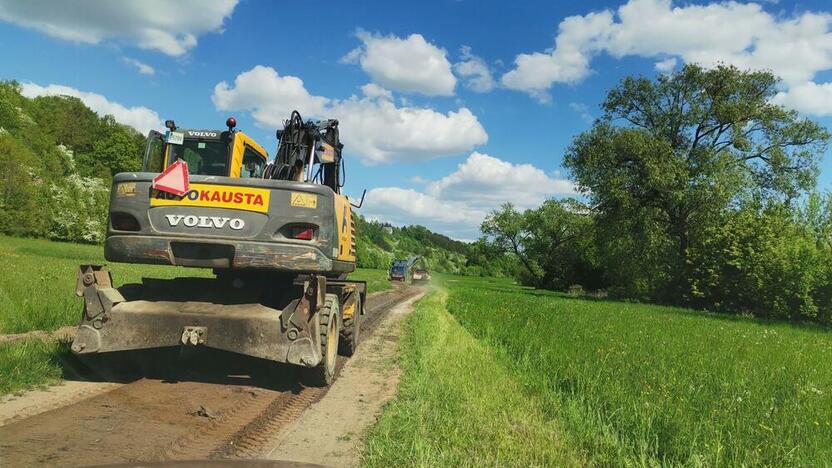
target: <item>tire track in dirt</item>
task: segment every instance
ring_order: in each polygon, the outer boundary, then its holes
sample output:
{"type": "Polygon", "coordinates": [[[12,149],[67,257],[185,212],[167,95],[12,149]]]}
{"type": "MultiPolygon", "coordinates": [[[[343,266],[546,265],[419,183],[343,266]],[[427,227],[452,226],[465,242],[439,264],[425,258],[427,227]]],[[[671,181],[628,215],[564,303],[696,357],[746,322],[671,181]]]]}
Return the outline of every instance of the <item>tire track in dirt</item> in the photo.
{"type": "MultiPolygon", "coordinates": [[[[145,377],[103,394],[0,427],[0,466],[71,464],[69,465],[217,458],[243,458],[258,455],[263,445],[299,416],[309,405],[318,400],[327,392],[327,388],[308,388],[299,384],[296,373],[287,366],[280,375],[240,375],[211,372],[177,372],[175,376],[145,377]]],[[[368,299],[368,311],[361,329],[367,337],[372,332],[379,319],[390,306],[410,298],[418,290],[398,287],[391,292],[377,294],[368,299]]],[[[210,361],[209,366],[223,367],[221,363],[210,361]]],[[[241,358],[230,359],[237,365],[241,358]]]]}
{"type": "MultiPolygon", "coordinates": [[[[286,398],[276,398],[268,408],[239,431],[221,447],[211,453],[209,458],[255,458],[261,455],[266,445],[275,439],[286,427],[297,419],[309,406],[323,398],[330,388],[324,388],[304,387],[296,394],[286,398]]],[[[361,328],[364,337],[370,336],[376,329],[387,311],[395,305],[406,301],[419,293],[419,289],[398,287],[395,294],[379,297],[377,302],[368,303],[368,312],[362,323],[361,328]]],[[[339,375],[347,359],[340,358],[337,372],[339,375]]]]}
{"type": "Polygon", "coordinates": [[[390,308],[382,317],[375,332],[366,339],[358,353],[345,363],[340,376],[321,399],[309,407],[265,446],[265,450],[253,455],[254,457],[291,463],[310,463],[329,466],[359,466],[362,447],[361,434],[376,421],[384,406],[396,394],[401,371],[396,362],[401,326],[405,318],[413,309],[413,302],[423,295],[420,294],[390,308]]]}

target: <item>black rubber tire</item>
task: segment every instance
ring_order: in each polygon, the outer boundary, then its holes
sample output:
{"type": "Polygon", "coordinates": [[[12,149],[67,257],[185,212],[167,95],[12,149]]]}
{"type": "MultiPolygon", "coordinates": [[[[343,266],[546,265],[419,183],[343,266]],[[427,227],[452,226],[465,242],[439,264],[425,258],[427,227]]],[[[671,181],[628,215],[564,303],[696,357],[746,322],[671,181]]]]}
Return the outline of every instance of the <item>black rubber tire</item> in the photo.
{"type": "Polygon", "coordinates": [[[339,347],[339,351],[341,355],[349,357],[353,356],[359,346],[360,340],[361,313],[362,309],[361,295],[355,291],[356,302],[356,306],[352,316],[348,318],[343,318],[339,347]]]}
{"type": "Polygon", "coordinates": [[[322,360],[316,367],[303,369],[303,381],[307,386],[322,387],[330,385],[334,379],[337,363],[340,325],[338,296],[331,294],[326,294],[324,305],[318,313],[319,317],[322,360]]]}

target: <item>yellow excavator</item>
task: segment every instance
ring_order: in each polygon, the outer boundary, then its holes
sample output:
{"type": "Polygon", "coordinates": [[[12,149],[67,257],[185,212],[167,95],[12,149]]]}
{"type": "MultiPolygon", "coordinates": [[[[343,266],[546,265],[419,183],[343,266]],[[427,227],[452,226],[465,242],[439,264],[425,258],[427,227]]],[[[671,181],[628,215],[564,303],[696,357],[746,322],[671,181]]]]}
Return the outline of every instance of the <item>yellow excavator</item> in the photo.
{"type": "Polygon", "coordinates": [[[336,120],[304,121],[296,110],[277,133],[279,144],[274,162],[268,162],[268,153],[248,135],[236,129],[236,120],[228,118],[225,130],[179,129],[173,121],[166,121],[167,133],[153,132],[148,137],[142,171],[115,175],[111,192],[108,230],[104,248],[107,261],[156,264],[213,269],[214,278],[144,279],[141,284],[130,284],[115,288],[106,266],[82,265],[78,272],[76,293],[84,298],[85,308],[71,348],[78,356],[89,357],[120,351],[172,347],[208,347],[303,367],[310,382],[325,386],[333,380],[338,353],[351,356],[358,345],[367,289],[364,282],[346,279],[355,268],[355,227],[350,200],[341,193],[343,182],[342,148],[336,120]],[[175,163],[187,168],[186,189],[174,193],[154,182],[175,163]]]}

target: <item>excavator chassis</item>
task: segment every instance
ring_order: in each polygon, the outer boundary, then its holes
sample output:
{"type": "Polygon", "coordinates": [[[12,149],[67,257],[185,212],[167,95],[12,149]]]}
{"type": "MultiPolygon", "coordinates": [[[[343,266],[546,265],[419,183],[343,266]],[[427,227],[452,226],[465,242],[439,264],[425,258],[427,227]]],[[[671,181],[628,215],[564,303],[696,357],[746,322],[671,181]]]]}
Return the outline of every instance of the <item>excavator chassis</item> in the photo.
{"type": "MultiPolygon", "coordinates": [[[[287,291],[297,291],[297,295],[284,291],[282,302],[286,306],[278,309],[256,302],[250,296],[234,297],[234,285],[228,284],[229,293],[219,290],[220,279],[190,278],[175,280],[146,280],[144,285],[127,285],[119,289],[113,287],[111,275],[105,266],[82,265],[77,274],[76,294],[84,299],[84,312],[71,347],[72,352],[80,356],[122,351],[184,346],[201,346],[304,367],[315,367],[322,362],[318,312],[324,304],[326,294],[335,294],[339,298],[341,314],[363,314],[363,310],[355,310],[355,304],[365,304],[366,286],[364,282],[337,280],[314,274],[297,276],[286,284],[272,284],[273,288],[283,288],[287,291]]],[[[239,287],[244,292],[249,288],[239,287]]]]}

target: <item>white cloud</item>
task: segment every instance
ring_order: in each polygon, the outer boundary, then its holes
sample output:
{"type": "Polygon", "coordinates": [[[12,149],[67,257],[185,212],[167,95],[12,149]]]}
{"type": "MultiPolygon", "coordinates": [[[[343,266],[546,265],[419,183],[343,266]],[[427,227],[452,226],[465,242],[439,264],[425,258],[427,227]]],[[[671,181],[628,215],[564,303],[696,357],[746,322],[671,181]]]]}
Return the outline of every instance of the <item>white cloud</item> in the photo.
{"type": "Polygon", "coordinates": [[[381,98],[389,100],[393,100],[392,92],[377,85],[373,83],[369,83],[361,86],[362,94],[369,98],[381,98]]]}
{"type": "Polygon", "coordinates": [[[832,116],[832,83],[818,84],[814,82],[810,82],[800,85],[792,86],[788,91],[779,93],[774,100],[776,103],[784,105],[788,107],[801,110],[803,112],[820,116],[832,116]]]}
{"type": "Polygon", "coordinates": [[[140,74],[147,75],[151,76],[155,74],[155,70],[153,67],[133,58],[125,57],[122,60],[126,63],[134,67],[140,74]]]}
{"type": "Polygon", "coordinates": [[[345,63],[359,63],[362,69],[378,84],[393,91],[417,93],[432,96],[446,96],[454,94],[456,79],[451,70],[451,65],[446,57],[446,51],[428,42],[419,34],[412,34],[404,39],[393,35],[387,36],[377,35],[358,30],[357,37],[364,43],[349,53],[340,60],[345,63]]]}
{"type": "Polygon", "coordinates": [[[146,133],[152,129],[158,130],[164,127],[159,116],[155,111],[142,106],[127,107],[119,103],[111,101],[99,94],[81,91],[67,86],[51,84],[45,87],[32,83],[21,83],[22,95],[29,98],[33,98],[41,96],[59,96],[64,95],[78,98],[100,116],[112,115],[117,122],[130,126],[142,133],[146,133]]]}
{"type": "Polygon", "coordinates": [[[55,38],[76,42],[94,44],[107,40],[123,41],[144,49],[156,50],[171,56],[181,56],[196,45],[198,36],[206,33],[220,31],[224,21],[233,12],[238,0],[181,0],[174,2],[159,0],[123,0],[117,1],[97,0],[57,1],[50,2],[36,1],[0,0],[0,19],[28,28],[37,30],[55,38]]]}
{"type": "Polygon", "coordinates": [[[395,187],[372,188],[367,194],[365,204],[367,213],[372,216],[398,224],[430,224],[447,228],[455,228],[475,226],[479,224],[487,213],[472,208],[463,203],[450,201],[444,201],[430,195],[414,190],[395,187]]]}
{"type": "Polygon", "coordinates": [[[235,79],[233,86],[224,81],[215,86],[212,99],[218,110],[229,111],[250,111],[259,125],[273,129],[282,128],[283,122],[293,110],[299,110],[304,118],[323,115],[329,99],[312,95],[306,90],[302,80],[294,76],[280,76],[274,68],[258,65],[248,71],[239,74],[235,79]]]}
{"type": "Polygon", "coordinates": [[[353,97],[346,100],[334,102],[328,110],[329,114],[340,121],[342,139],[347,146],[345,151],[358,153],[365,162],[372,164],[396,161],[420,161],[462,153],[487,142],[487,134],[475,115],[465,107],[444,113],[429,108],[411,107],[399,107],[389,100],[353,97]]]}
{"type": "Polygon", "coordinates": [[[495,85],[490,69],[483,59],[473,54],[469,46],[463,46],[461,49],[461,61],[456,63],[453,68],[457,75],[464,78],[464,83],[466,87],[476,92],[488,92],[494,89],[495,85]]]}
{"type": "Polygon", "coordinates": [[[514,69],[502,76],[501,81],[508,88],[525,91],[544,101],[549,99],[547,91],[553,83],[572,83],[582,80],[590,73],[589,62],[592,54],[602,47],[605,35],[612,24],[612,13],[607,11],[599,13],[591,13],[585,16],[575,16],[566,18],[560,23],[554,49],[543,53],[521,54],[516,57],[514,69]]]}
{"type": "Polygon", "coordinates": [[[574,102],[569,103],[569,107],[579,115],[581,119],[588,123],[592,123],[594,119],[589,111],[589,107],[582,103],[574,102]]]}
{"type": "Polygon", "coordinates": [[[778,18],[766,12],[760,4],[731,2],[674,7],[670,0],[631,0],[619,8],[616,22],[605,45],[607,51],[616,57],[631,55],[652,57],[664,54],[677,55],[685,61],[711,65],[721,62],[731,63],[744,68],[770,69],[790,84],[810,80],[818,71],[832,67],[832,33],[829,29],[832,18],[829,14],[807,12],[797,16],[778,18]]]}
{"type": "Polygon", "coordinates": [[[376,188],[368,192],[365,211],[372,217],[398,224],[422,224],[456,238],[476,239],[480,224],[489,211],[498,207],[503,203],[510,202],[521,209],[537,207],[546,199],[557,195],[576,195],[574,184],[570,181],[551,177],[539,168],[529,164],[515,164],[475,151],[450,174],[427,184],[424,191],[391,187],[376,188]]]}
{"type": "Polygon", "coordinates": [[[473,152],[463,163],[459,164],[456,171],[428,185],[425,192],[435,197],[447,200],[464,202],[470,206],[487,211],[507,201],[511,202],[521,208],[535,207],[553,195],[576,195],[574,183],[563,179],[553,179],[540,169],[530,164],[515,164],[483,153],[473,152]]]}
{"type": "Polygon", "coordinates": [[[299,110],[305,118],[321,117],[336,118],[340,121],[341,135],[348,152],[359,155],[364,162],[371,164],[398,161],[415,161],[462,153],[487,142],[487,134],[478,119],[465,107],[444,113],[428,108],[396,105],[390,98],[391,94],[377,85],[362,87],[364,97],[353,96],[342,101],[310,94],[305,88],[302,80],[293,76],[280,76],[273,68],[257,66],[237,76],[233,86],[223,81],[216,85],[212,99],[218,109],[230,111],[249,111],[260,126],[278,129],[293,109],[299,110]]]}
{"type": "MultiPolygon", "coordinates": [[[[665,57],[656,65],[659,70],[670,68],[671,58],[711,66],[720,63],[729,63],[741,68],[769,69],[782,78],[787,86],[807,85],[820,71],[832,69],[832,16],[828,13],[805,12],[788,16],[769,14],[760,4],[735,2],[713,3],[705,5],[687,4],[676,6],[669,0],[630,0],[615,11],[607,10],[567,18],[560,23],[554,49],[516,56],[515,68],[502,77],[503,84],[510,88],[527,92],[538,98],[545,95],[554,83],[576,83],[591,74],[590,60],[603,51],[619,59],[626,56],[665,57]]],[[[800,109],[817,110],[817,106],[800,109]]]]}
{"type": "Polygon", "coordinates": [[[672,72],[675,68],[677,64],[677,58],[673,57],[672,57],[656,62],[654,66],[656,70],[662,73],[668,73],[672,72]]]}

